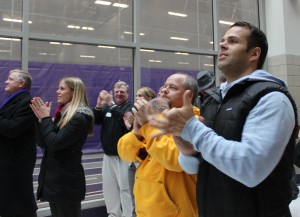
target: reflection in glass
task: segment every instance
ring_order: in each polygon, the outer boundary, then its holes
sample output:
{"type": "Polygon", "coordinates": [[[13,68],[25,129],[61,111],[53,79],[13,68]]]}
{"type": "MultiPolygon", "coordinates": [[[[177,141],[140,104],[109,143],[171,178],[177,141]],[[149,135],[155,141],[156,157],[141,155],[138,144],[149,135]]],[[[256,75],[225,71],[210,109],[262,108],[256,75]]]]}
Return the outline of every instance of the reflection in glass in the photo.
{"type": "MultiPolygon", "coordinates": [[[[95,89],[91,92],[90,97],[97,97],[99,89],[111,90],[113,86],[113,83],[120,79],[130,84],[133,84],[132,59],[132,50],[124,48],[106,48],[90,45],[40,41],[30,41],[29,46],[29,69],[39,76],[34,83],[40,88],[42,93],[49,94],[55,93],[55,90],[48,90],[52,88],[57,88],[57,83],[58,79],[64,76],[80,76],[85,83],[87,88],[95,89]],[[48,87],[50,83],[52,87],[48,87]]],[[[51,98],[55,98],[54,94],[51,98]]]]}
{"type": "Polygon", "coordinates": [[[212,51],[213,47],[210,43],[213,39],[212,12],[212,0],[191,0],[187,1],[177,0],[152,1],[146,0],[141,0],[141,32],[145,33],[141,38],[141,42],[153,44],[159,44],[178,47],[199,48],[212,51]]]}
{"type": "Polygon", "coordinates": [[[148,86],[152,88],[156,91],[161,87],[168,76],[177,72],[183,72],[192,75],[195,79],[198,72],[202,70],[206,70],[214,72],[214,60],[213,56],[199,55],[191,54],[183,52],[166,52],[151,50],[151,52],[141,50],[141,82],[141,86],[148,86]]]}
{"type": "Polygon", "coordinates": [[[223,35],[230,25],[237,21],[246,21],[255,25],[255,26],[259,26],[258,11],[258,5],[257,1],[249,0],[223,0],[218,2],[219,19],[220,37],[224,36],[223,35]]]}
{"type": "Polygon", "coordinates": [[[23,1],[21,0],[0,0],[0,30],[4,30],[21,31],[22,25],[22,18],[23,20],[22,13],[22,5],[23,1]]]}
{"type": "Polygon", "coordinates": [[[103,39],[127,41],[132,41],[132,36],[123,32],[133,32],[132,27],[132,0],[124,0],[118,2],[87,0],[73,1],[75,0],[53,0],[49,1],[31,0],[30,9],[30,14],[29,19],[33,22],[30,26],[30,31],[37,33],[42,33],[78,37],[99,38],[103,39]]]}
{"type": "Polygon", "coordinates": [[[1,37],[0,38],[0,67],[1,71],[0,76],[0,89],[2,89],[3,91],[4,86],[4,82],[5,82],[7,78],[7,74],[10,70],[18,68],[19,70],[21,67],[21,40],[17,38],[1,37]]]}

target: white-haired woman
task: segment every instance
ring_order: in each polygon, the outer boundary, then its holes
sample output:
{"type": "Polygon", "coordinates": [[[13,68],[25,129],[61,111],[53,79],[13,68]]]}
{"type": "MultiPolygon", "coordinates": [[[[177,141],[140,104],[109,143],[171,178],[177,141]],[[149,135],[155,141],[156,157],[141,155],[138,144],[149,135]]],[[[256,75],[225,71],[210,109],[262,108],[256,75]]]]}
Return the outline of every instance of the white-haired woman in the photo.
{"type": "Polygon", "coordinates": [[[84,198],[86,189],[85,184],[85,177],[83,168],[81,162],[82,152],[81,150],[88,136],[92,134],[93,130],[93,113],[88,106],[88,102],[84,85],[81,79],[77,77],[64,77],[59,83],[57,94],[57,101],[59,108],[56,112],[54,118],[50,118],[51,103],[44,102],[38,97],[33,98],[31,107],[39,121],[37,128],[37,143],[44,149],[44,153],[41,165],[38,182],[37,198],[43,201],[48,201],[51,209],[52,216],[57,217],[62,217],[66,216],[79,217],[81,208],[81,202],[84,198]]]}

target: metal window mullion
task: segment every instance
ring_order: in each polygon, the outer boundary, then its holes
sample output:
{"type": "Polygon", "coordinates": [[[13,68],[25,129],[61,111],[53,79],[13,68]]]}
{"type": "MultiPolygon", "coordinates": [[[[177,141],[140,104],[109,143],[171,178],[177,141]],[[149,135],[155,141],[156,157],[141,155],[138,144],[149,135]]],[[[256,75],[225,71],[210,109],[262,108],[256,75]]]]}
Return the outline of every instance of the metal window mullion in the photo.
{"type": "Polygon", "coordinates": [[[135,94],[140,87],[141,83],[141,63],[140,44],[140,0],[133,0],[133,41],[135,46],[133,49],[133,91],[134,91],[133,95],[135,94]]]}
{"type": "Polygon", "coordinates": [[[28,59],[29,49],[29,22],[28,24],[29,18],[29,0],[23,0],[22,9],[23,16],[22,25],[22,36],[21,57],[21,64],[22,70],[27,71],[28,71],[28,65],[29,57],[28,59]]]}

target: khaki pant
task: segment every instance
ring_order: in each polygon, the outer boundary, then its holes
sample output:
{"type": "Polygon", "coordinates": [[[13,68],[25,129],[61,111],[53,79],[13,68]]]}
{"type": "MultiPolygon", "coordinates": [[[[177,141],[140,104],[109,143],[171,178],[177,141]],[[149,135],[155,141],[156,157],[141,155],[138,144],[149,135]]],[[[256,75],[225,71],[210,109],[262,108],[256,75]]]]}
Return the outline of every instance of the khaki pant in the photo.
{"type": "Polygon", "coordinates": [[[128,162],[123,161],[117,156],[109,156],[104,154],[103,165],[102,169],[103,185],[103,193],[108,215],[110,217],[132,217],[133,210],[132,199],[129,186],[128,177],[128,162]]]}

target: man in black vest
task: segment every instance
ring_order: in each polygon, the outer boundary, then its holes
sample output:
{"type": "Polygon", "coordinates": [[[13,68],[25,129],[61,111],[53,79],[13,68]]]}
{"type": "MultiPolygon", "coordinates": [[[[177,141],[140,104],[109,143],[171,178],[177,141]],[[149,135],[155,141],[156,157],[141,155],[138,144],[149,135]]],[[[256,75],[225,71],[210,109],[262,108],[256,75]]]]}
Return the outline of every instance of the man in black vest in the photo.
{"type": "Polygon", "coordinates": [[[184,95],[184,104],[182,108],[174,109],[164,112],[165,118],[152,118],[149,124],[162,130],[160,134],[170,133],[183,139],[176,144],[181,151],[179,159],[184,170],[190,173],[198,173],[197,186],[197,201],[199,209],[199,216],[204,217],[290,217],[289,203],[293,200],[290,184],[293,168],[293,158],[297,128],[298,127],[296,106],[288,91],[284,82],[261,69],[267,55],[268,45],[265,34],[255,26],[245,22],[235,22],[227,31],[223,37],[220,44],[218,68],[224,73],[227,81],[214,90],[201,111],[202,119],[198,120],[194,117],[190,98],[191,92],[186,91],[184,95]],[[198,158],[198,163],[189,163],[191,159],[198,158]],[[188,142],[193,143],[192,147],[188,142]]]}
{"type": "Polygon", "coordinates": [[[35,217],[37,208],[33,190],[33,180],[32,176],[36,159],[35,123],[37,120],[30,106],[31,100],[32,98],[29,91],[31,86],[32,79],[30,74],[21,70],[16,69],[10,71],[8,78],[5,82],[5,91],[7,94],[7,98],[0,104],[0,217],[35,217]]]}

